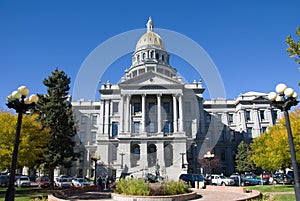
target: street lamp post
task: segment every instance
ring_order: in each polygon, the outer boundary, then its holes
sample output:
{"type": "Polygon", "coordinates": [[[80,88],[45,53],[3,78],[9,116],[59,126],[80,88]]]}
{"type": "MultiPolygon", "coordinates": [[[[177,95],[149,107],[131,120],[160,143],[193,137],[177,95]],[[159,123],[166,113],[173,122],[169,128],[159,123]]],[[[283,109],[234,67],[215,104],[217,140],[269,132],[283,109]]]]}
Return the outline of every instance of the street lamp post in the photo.
{"type": "Polygon", "coordinates": [[[97,174],[96,176],[97,170],[97,165],[98,157],[95,155],[91,157],[91,160],[94,161],[95,166],[94,173],[94,185],[98,184],[97,183],[97,174]]]}
{"type": "Polygon", "coordinates": [[[26,113],[29,109],[34,107],[38,100],[38,96],[36,95],[32,95],[28,98],[25,97],[29,94],[29,91],[27,87],[23,86],[22,86],[18,88],[18,90],[13,92],[12,94],[7,97],[7,104],[8,108],[11,108],[15,110],[18,115],[17,123],[16,128],[16,132],[12,157],[11,167],[10,171],[9,184],[8,188],[6,192],[5,201],[14,201],[15,195],[15,187],[14,185],[16,168],[17,164],[18,153],[18,149],[20,141],[20,134],[21,130],[22,120],[23,113],[26,113]]]}
{"type": "Polygon", "coordinates": [[[204,158],[207,159],[208,159],[209,163],[209,171],[211,177],[211,168],[212,170],[211,165],[211,161],[214,157],[214,153],[213,155],[209,150],[207,153],[207,154],[204,155],[204,158]]]}
{"type": "Polygon", "coordinates": [[[121,152],[120,154],[121,158],[121,169],[123,169],[123,158],[125,154],[126,153],[121,152]]]}
{"type": "Polygon", "coordinates": [[[289,114],[288,112],[292,106],[295,106],[300,102],[296,99],[298,98],[298,94],[291,88],[287,88],[287,86],[286,85],[281,83],[276,86],[276,92],[273,92],[269,93],[268,97],[272,102],[272,106],[273,106],[281,110],[284,114],[285,119],[286,123],[286,129],[287,131],[290,150],[291,156],[292,165],[294,174],[294,180],[295,182],[294,189],[297,201],[300,201],[300,180],[298,166],[296,158],[295,149],[294,145],[292,132],[290,124],[289,114]]]}

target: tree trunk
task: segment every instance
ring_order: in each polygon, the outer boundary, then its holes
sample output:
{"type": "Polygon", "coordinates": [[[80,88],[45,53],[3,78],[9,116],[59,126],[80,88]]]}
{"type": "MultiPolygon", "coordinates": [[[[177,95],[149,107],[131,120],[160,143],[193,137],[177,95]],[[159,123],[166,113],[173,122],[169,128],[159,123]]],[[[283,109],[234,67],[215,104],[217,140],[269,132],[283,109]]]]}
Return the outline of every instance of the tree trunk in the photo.
{"type": "Polygon", "coordinates": [[[49,171],[50,186],[50,189],[53,190],[54,188],[54,168],[50,168],[49,171]]]}

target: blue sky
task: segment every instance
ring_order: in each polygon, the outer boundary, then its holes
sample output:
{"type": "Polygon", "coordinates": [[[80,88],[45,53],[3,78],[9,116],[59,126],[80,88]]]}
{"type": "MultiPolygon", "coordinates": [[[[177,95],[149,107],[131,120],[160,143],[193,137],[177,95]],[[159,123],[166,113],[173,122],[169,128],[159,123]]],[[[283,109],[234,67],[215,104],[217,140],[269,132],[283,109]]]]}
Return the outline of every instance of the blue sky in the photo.
{"type": "MultiPolygon", "coordinates": [[[[2,1],[0,4],[0,63],[2,75],[0,81],[1,85],[0,96],[0,107],[7,109],[5,105],[5,97],[21,85],[27,85],[32,93],[47,93],[42,81],[57,67],[65,71],[72,78],[71,93],[76,76],[86,57],[99,45],[112,37],[127,31],[144,28],[149,16],[153,19],[155,27],[174,31],[183,34],[198,43],[209,55],[214,62],[223,80],[227,98],[236,98],[239,94],[250,91],[267,92],[274,90],[277,83],[284,82],[299,92],[298,81],[300,81],[296,63],[287,56],[285,38],[290,34],[295,37],[296,28],[300,25],[300,2],[295,0],[286,1],[256,0],[226,0],[160,1],[155,0],[149,1],[69,1],[35,1],[31,0],[23,1],[2,1]]],[[[115,62],[112,69],[98,79],[109,80],[113,83],[117,82],[131,62],[131,56],[128,54],[115,62]]],[[[177,69],[188,82],[200,79],[199,75],[195,74],[187,63],[174,56],[171,59],[171,65],[177,69]]],[[[210,97],[206,93],[204,97],[210,97]]]]}

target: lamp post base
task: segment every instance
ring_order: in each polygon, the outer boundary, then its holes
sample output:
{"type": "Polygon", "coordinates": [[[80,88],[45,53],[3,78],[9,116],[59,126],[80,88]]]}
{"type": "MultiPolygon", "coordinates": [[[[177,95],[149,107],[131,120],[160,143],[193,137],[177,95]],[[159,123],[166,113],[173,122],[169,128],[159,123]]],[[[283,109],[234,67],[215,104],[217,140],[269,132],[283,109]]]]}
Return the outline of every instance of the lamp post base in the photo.
{"type": "Polygon", "coordinates": [[[14,201],[15,200],[14,197],[15,199],[15,194],[16,190],[15,187],[10,185],[7,190],[6,193],[5,201],[14,201]]]}

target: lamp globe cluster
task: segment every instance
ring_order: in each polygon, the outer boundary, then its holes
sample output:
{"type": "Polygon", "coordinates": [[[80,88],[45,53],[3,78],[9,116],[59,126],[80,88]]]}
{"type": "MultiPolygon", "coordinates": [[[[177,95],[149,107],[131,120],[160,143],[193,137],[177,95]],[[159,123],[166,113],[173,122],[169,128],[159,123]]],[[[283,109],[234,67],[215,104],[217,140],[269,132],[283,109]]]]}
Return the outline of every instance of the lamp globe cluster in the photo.
{"type": "Polygon", "coordinates": [[[281,83],[277,85],[275,89],[277,91],[275,92],[271,92],[268,94],[268,98],[269,100],[279,102],[284,101],[285,98],[292,98],[296,99],[298,98],[298,94],[291,88],[289,88],[283,83],[281,83]]]}
{"type": "Polygon", "coordinates": [[[21,99],[23,100],[24,98],[24,103],[26,104],[37,103],[38,101],[38,96],[35,94],[30,95],[30,97],[28,98],[25,97],[29,94],[29,89],[25,86],[20,86],[17,90],[12,92],[12,94],[8,95],[7,98],[7,102],[11,102],[20,100],[21,99]]]}

